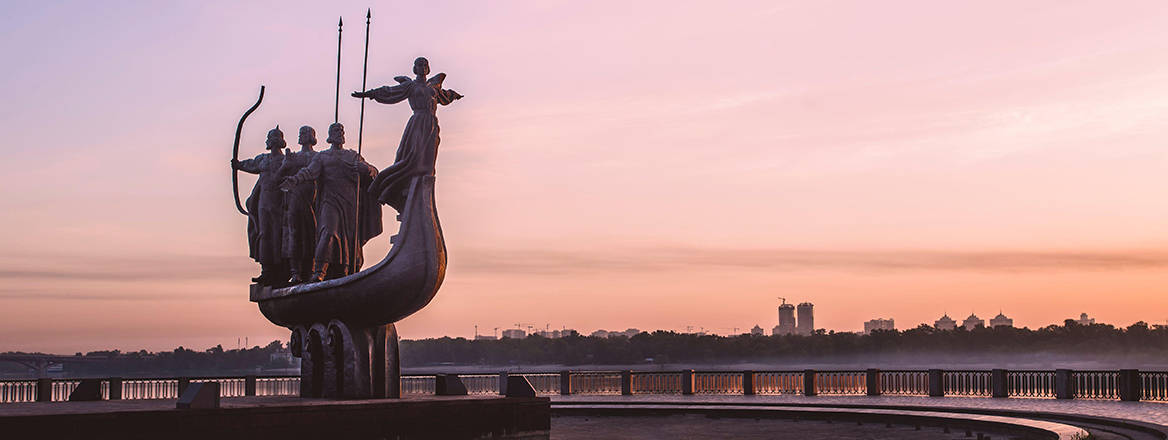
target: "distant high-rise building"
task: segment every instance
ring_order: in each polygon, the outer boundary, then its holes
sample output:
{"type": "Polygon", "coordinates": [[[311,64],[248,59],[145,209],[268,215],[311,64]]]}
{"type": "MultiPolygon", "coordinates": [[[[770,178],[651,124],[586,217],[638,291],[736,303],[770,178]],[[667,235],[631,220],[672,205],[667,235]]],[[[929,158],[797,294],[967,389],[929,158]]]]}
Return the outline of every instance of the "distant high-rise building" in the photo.
{"type": "Polygon", "coordinates": [[[877,330],[895,331],[895,327],[894,320],[890,318],[886,319],[877,318],[868,321],[864,323],[864,333],[869,334],[877,330]]]}
{"type": "Polygon", "coordinates": [[[774,335],[787,335],[794,334],[796,330],[795,306],[784,302],[778,307],[778,315],[779,321],[777,326],[773,328],[772,333],[774,335]]]}
{"type": "Polygon", "coordinates": [[[803,335],[810,335],[815,331],[814,327],[813,304],[809,302],[802,302],[797,307],[798,320],[797,325],[797,333],[803,335]]]}
{"type": "Polygon", "coordinates": [[[938,330],[956,330],[956,321],[951,318],[945,313],[941,318],[935,321],[934,327],[938,330]]]}
{"type": "Polygon", "coordinates": [[[502,331],[501,336],[503,338],[521,339],[526,337],[526,331],[519,329],[507,329],[502,331]]]}
{"type": "Polygon", "coordinates": [[[590,336],[593,337],[607,338],[609,335],[611,333],[606,330],[600,329],[591,333],[590,336]]]}
{"type": "Polygon", "coordinates": [[[985,327],[985,320],[982,319],[971,313],[972,314],[963,321],[962,326],[967,330],[972,330],[978,327],[985,327]]]}
{"type": "Polygon", "coordinates": [[[1007,317],[1000,312],[998,315],[990,320],[990,327],[1013,327],[1013,320],[1007,317]]]}
{"type": "Polygon", "coordinates": [[[756,324],[750,331],[750,334],[754,336],[761,336],[765,335],[765,330],[756,324]]]}
{"type": "Polygon", "coordinates": [[[1077,321],[1080,325],[1091,325],[1095,324],[1095,319],[1093,318],[1089,318],[1087,314],[1086,313],[1082,313],[1081,312],[1080,317],[1077,321]]]}

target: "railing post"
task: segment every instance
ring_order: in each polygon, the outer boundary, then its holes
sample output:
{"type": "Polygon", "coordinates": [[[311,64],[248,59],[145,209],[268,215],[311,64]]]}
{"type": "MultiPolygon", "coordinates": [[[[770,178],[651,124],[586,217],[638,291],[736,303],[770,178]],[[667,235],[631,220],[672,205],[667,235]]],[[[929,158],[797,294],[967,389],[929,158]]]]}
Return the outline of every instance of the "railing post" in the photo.
{"type": "Polygon", "coordinates": [[[1142,394],[1142,384],[1140,377],[1139,370],[1135,369],[1120,369],[1118,379],[1119,395],[1120,401],[1137,401],[1141,400],[1142,394]]]}
{"type": "Polygon", "coordinates": [[[631,370],[622,370],[620,374],[621,395],[632,395],[632,374],[631,370]]]}
{"type": "Polygon", "coordinates": [[[245,375],[245,385],[244,396],[256,396],[257,392],[257,375],[245,375]]]}
{"type": "Polygon", "coordinates": [[[742,380],[743,390],[743,395],[755,395],[754,382],[754,371],[744,371],[742,380]]]}
{"type": "Polygon", "coordinates": [[[803,372],[804,377],[803,380],[803,396],[817,396],[817,386],[816,381],[817,375],[816,370],[808,369],[803,372]]]}
{"type": "Polygon", "coordinates": [[[694,370],[690,369],[681,371],[681,391],[683,395],[690,395],[694,394],[694,370]]]}
{"type": "Polygon", "coordinates": [[[1073,371],[1069,369],[1056,369],[1055,374],[1055,395],[1056,399],[1074,399],[1075,393],[1073,379],[1073,371]]]}
{"type": "Polygon", "coordinates": [[[508,372],[503,371],[499,373],[499,381],[498,386],[500,395],[507,395],[508,376],[508,372]]]}
{"type": "Polygon", "coordinates": [[[928,369],[929,385],[929,397],[943,397],[945,393],[943,377],[944,377],[944,371],[940,369],[928,369]]]}
{"type": "Polygon", "coordinates": [[[997,398],[1005,398],[1009,397],[1008,380],[1008,371],[1004,369],[993,369],[991,373],[991,377],[992,397],[997,398]]]}
{"type": "Polygon", "coordinates": [[[880,369],[866,369],[866,380],[867,396],[878,396],[882,395],[882,389],[880,379],[880,369]]]}
{"type": "Polygon", "coordinates": [[[112,377],[108,379],[108,388],[109,390],[108,395],[109,400],[122,400],[122,383],[123,379],[120,377],[112,377]]]}
{"type": "Polygon", "coordinates": [[[52,378],[38,378],[36,388],[37,393],[36,398],[37,402],[52,402],[52,378]]]}
{"type": "Polygon", "coordinates": [[[178,380],[178,396],[181,397],[190,384],[190,379],[186,377],[179,377],[178,380]]]}
{"type": "Polygon", "coordinates": [[[568,370],[562,370],[560,373],[560,395],[568,395],[572,394],[571,381],[571,372],[568,370]]]}

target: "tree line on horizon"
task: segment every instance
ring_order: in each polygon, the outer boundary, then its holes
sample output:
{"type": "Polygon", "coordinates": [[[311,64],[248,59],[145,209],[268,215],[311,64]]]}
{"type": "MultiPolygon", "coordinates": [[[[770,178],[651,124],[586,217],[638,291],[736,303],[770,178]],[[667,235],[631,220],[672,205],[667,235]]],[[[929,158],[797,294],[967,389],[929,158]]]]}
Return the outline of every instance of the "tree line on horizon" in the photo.
{"type": "MultiPolygon", "coordinates": [[[[521,339],[475,340],[448,337],[401,341],[403,368],[451,365],[612,365],[682,363],[721,363],[791,359],[807,359],[878,354],[950,354],[973,353],[1018,354],[1040,352],[1074,354],[1168,354],[1168,326],[1138,322],[1125,328],[1104,324],[1083,325],[1069,319],[1063,325],[1053,325],[1036,329],[1008,327],[942,330],[925,325],[905,330],[879,330],[867,335],[819,330],[815,334],[774,336],[752,335],[723,336],[659,331],[628,336],[597,337],[574,335],[548,339],[535,334],[521,339]]],[[[181,347],[171,351],[147,352],[94,351],[76,356],[105,358],[104,362],[71,364],[66,375],[73,377],[121,375],[175,375],[252,374],[266,370],[294,367],[286,359],[287,346],[278,339],[262,347],[226,350],[220,345],[200,352],[181,347]]],[[[27,374],[28,370],[18,364],[0,362],[0,373],[10,376],[27,374]]]]}
{"type": "Polygon", "coordinates": [[[1032,353],[1037,352],[1077,354],[1088,353],[1168,353],[1168,327],[1138,322],[1123,329],[1106,324],[1082,325],[1072,319],[1061,324],[1036,329],[1006,327],[946,330],[939,330],[927,325],[905,330],[880,330],[865,334],[819,330],[811,335],[790,335],[776,336],[754,335],[720,336],[663,331],[645,332],[632,336],[595,337],[574,335],[560,338],[545,338],[535,334],[521,339],[477,340],[445,337],[402,342],[402,360],[412,366],[447,365],[505,365],[509,364],[622,365],[645,363],[719,363],[780,360],[786,358],[805,359],[876,354],[1032,353]]]}

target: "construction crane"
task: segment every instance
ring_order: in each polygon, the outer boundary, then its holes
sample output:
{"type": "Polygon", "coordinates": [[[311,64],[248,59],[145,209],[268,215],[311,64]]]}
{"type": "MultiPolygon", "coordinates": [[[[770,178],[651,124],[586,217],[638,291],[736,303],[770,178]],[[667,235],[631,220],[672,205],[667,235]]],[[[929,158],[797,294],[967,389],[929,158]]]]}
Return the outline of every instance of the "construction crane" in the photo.
{"type": "Polygon", "coordinates": [[[516,328],[523,331],[526,326],[526,331],[528,335],[532,334],[532,330],[535,328],[533,324],[527,323],[515,323],[516,328]]]}
{"type": "Polygon", "coordinates": [[[781,305],[786,304],[786,298],[784,297],[778,297],[776,298],[781,300],[781,305]]]}

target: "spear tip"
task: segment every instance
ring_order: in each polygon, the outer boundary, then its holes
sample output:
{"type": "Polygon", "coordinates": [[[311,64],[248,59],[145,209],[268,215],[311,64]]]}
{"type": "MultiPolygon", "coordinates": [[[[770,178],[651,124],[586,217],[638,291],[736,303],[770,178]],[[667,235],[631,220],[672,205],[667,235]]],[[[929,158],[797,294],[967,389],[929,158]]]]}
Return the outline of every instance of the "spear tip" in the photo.
{"type": "Polygon", "coordinates": [[[343,17],[339,17],[338,22],[338,26],[339,28],[343,26],[343,17]]]}
{"type": "Polygon", "coordinates": [[[371,8],[370,8],[368,9],[367,10],[367,20],[371,18],[371,8]]]}

